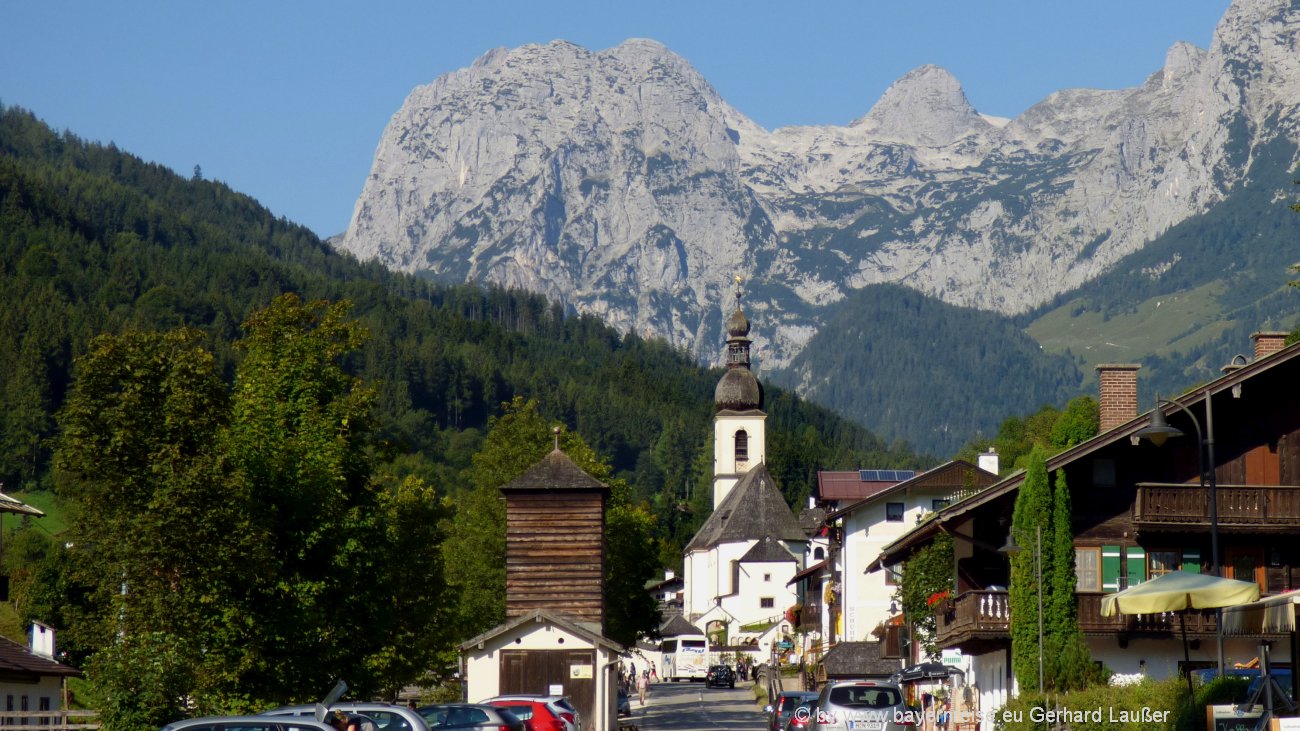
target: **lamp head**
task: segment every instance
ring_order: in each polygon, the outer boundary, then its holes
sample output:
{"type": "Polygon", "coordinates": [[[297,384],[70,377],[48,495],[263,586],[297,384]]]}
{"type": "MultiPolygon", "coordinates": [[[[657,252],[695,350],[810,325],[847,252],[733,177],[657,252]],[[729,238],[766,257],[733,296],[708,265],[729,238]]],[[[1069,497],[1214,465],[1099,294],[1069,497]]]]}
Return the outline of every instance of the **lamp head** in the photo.
{"type": "Polygon", "coordinates": [[[1023,550],[1016,542],[1013,534],[1009,532],[1005,543],[999,550],[999,552],[1009,557],[1013,557],[1023,550]]]}
{"type": "Polygon", "coordinates": [[[1160,447],[1164,445],[1168,438],[1173,437],[1184,436],[1182,431],[1168,424],[1166,416],[1160,407],[1161,401],[1157,395],[1157,405],[1152,414],[1149,425],[1134,434],[1140,438],[1145,438],[1152,442],[1155,446],[1160,447]]]}

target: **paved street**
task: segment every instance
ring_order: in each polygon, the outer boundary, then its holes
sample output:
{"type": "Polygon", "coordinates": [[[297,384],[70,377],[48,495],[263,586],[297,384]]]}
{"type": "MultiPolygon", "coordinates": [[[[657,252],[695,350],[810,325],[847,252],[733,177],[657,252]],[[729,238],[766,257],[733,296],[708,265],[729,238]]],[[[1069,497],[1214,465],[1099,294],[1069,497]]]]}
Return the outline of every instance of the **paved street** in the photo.
{"type": "Polygon", "coordinates": [[[632,699],[632,718],[622,720],[635,724],[640,731],[762,731],[766,719],[760,708],[755,704],[753,693],[748,684],[731,689],[705,689],[702,683],[661,683],[652,685],[647,705],[642,707],[634,695],[632,699]]]}

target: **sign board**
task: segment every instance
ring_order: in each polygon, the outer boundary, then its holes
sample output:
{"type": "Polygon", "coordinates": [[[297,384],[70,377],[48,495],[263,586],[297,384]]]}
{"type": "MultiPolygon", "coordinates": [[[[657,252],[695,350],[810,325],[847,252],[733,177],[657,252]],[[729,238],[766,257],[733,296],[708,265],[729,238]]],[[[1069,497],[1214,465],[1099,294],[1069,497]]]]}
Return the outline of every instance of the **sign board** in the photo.
{"type": "Polygon", "coordinates": [[[548,695],[557,696],[564,695],[563,685],[557,684],[550,684],[548,687],[548,695]]]}
{"type": "Polygon", "coordinates": [[[941,654],[941,663],[946,666],[961,666],[963,663],[963,652],[959,649],[944,649],[941,654]]]}
{"type": "Polygon", "coordinates": [[[1300,718],[1292,717],[1287,718],[1275,718],[1271,719],[1270,726],[1271,731],[1300,731],[1300,718]]]}
{"type": "Polygon", "coordinates": [[[1257,707],[1249,713],[1238,710],[1235,705],[1215,705],[1206,707],[1207,725],[1208,731],[1253,731],[1263,711],[1261,707],[1257,707]]]}
{"type": "Polygon", "coordinates": [[[781,641],[777,643],[777,647],[783,650],[787,649],[791,649],[793,646],[792,642],[786,641],[781,641]]]}
{"type": "Polygon", "coordinates": [[[593,676],[593,665],[583,664],[581,665],[574,665],[570,666],[570,679],[591,679],[593,676]]]}

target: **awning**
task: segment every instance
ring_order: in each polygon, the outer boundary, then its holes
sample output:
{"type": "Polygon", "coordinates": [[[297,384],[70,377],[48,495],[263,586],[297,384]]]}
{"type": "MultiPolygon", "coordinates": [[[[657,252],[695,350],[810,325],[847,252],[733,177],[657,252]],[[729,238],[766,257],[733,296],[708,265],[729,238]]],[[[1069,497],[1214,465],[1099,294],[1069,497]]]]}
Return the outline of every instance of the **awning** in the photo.
{"type": "Polygon", "coordinates": [[[929,680],[945,679],[953,675],[965,675],[961,669],[935,662],[929,662],[908,667],[894,674],[890,680],[894,682],[911,682],[929,680]]]}
{"type": "Polygon", "coordinates": [[[1300,602],[1300,589],[1250,603],[1225,608],[1222,613],[1224,635],[1255,635],[1288,633],[1296,630],[1296,618],[1295,605],[1300,602]]]}

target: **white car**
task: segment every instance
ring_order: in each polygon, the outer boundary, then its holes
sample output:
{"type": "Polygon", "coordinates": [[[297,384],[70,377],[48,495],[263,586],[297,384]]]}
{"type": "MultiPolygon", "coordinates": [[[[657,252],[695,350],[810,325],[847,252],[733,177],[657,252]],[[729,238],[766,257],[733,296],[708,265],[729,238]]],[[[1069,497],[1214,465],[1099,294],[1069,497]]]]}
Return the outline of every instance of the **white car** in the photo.
{"type": "MultiPolygon", "coordinates": [[[[422,716],[415,711],[403,706],[385,703],[357,702],[344,702],[328,705],[329,710],[361,715],[373,720],[377,727],[377,731],[430,731],[422,716]]],[[[291,716],[297,718],[314,718],[315,705],[296,705],[277,708],[260,714],[264,716],[291,716]]]]}
{"type": "Polygon", "coordinates": [[[175,721],[163,727],[160,731],[337,731],[327,723],[317,721],[309,714],[305,717],[277,718],[268,716],[258,715],[203,717],[175,721]]]}

